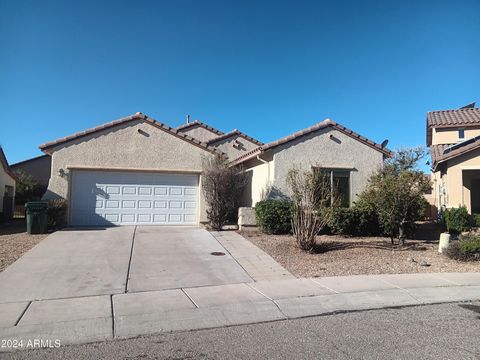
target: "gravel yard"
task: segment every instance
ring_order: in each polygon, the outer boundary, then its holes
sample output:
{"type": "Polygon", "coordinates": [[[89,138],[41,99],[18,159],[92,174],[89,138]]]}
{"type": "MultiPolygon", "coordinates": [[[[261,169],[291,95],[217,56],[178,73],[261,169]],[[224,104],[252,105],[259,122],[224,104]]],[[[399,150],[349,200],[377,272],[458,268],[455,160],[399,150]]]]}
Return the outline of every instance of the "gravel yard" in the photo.
{"type": "Polygon", "coordinates": [[[7,224],[0,224],[0,272],[4,270],[8,266],[14,262],[26,252],[45,238],[49,234],[28,235],[26,232],[26,226],[24,220],[15,220],[7,224]]]}
{"type": "Polygon", "coordinates": [[[462,262],[451,260],[445,256],[438,253],[438,241],[424,240],[408,240],[405,248],[394,247],[390,246],[390,239],[379,237],[357,238],[347,238],[339,236],[322,235],[317,237],[317,243],[322,245],[323,252],[315,254],[307,253],[297,248],[293,237],[288,235],[267,235],[260,232],[243,232],[242,235],[267,253],[294,275],[298,277],[316,277],[349,275],[374,274],[414,273],[429,272],[480,272],[480,262],[462,262]],[[422,267],[421,263],[430,264],[422,267]]]}

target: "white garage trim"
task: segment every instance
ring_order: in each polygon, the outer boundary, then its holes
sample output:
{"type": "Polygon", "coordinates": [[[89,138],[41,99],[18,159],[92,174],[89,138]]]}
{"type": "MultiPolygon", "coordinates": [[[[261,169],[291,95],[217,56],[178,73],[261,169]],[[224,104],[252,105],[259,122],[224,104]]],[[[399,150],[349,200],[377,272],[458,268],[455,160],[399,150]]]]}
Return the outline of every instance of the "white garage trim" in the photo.
{"type": "Polygon", "coordinates": [[[112,172],[116,171],[125,172],[137,172],[162,173],[185,174],[201,174],[201,170],[176,170],[156,168],[143,168],[121,167],[107,167],[101,166],[97,167],[93,166],[77,166],[79,165],[72,166],[68,165],[65,167],[69,170],[81,170],[104,171],[108,171],[112,172]]]}
{"type": "Polygon", "coordinates": [[[71,225],[80,226],[135,225],[196,225],[199,221],[199,205],[200,201],[199,180],[199,174],[183,173],[117,171],[105,170],[89,170],[71,169],[70,178],[70,197],[69,217],[71,225]]]}

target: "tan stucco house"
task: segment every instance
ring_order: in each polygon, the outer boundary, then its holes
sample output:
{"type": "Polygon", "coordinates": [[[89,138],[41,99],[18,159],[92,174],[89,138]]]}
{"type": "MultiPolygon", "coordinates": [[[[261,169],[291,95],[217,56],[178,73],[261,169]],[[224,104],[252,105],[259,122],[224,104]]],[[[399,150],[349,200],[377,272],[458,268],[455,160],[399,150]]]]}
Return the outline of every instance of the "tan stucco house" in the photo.
{"type": "Polygon", "coordinates": [[[228,158],[232,166],[242,164],[249,174],[250,182],[242,200],[245,206],[253,206],[263,197],[281,193],[288,195],[285,186],[285,177],[288,170],[294,165],[307,168],[317,166],[331,172],[333,180],[341,180],[347,201],[351,203],[364,187],[369,175],[382,164],[384,157],[389,155],[389,151],[380,145],[330,120],[323,121],[307,129],[266,145],[236,129],[226,133],[198,121],[189,122],[176,128],[172,128],[141,113],[136,114],[41,145],[40,149],[51,157],[51,174],[45,199],[60,198],[67,199],[69,204],[68,221],[70,225],[117,225],[140,224],[171,225],[193,225],[206,221],[205,203],[201,189],[202,175],[202,159],[218,153],[228,158]]]}
{"type": "Polygon", "coordinates": [[[308,170],[314,167],[327,172],[331,178],[332,186],[336,185],[345,206],[350,206],[366,186],[369,178],[375,170],[382,166],[385,157],[390,156],[391,152],[386,148],[329,119],[327,119],[310,127],[280,139],[258,147],[233,161],[234,165],[242,164],[250,177],[250,184],[244,197],[243,206],[254,206],[259,201],[266,197],[273,198],[281,198],[290,196],[286,181],[289,170],[295,168],[301,170],[308,170]]]}
{"type": "Polygon", "coordinates": [[[465,205],[470,213],[480,213],[480,109],[475,107],[474,103],[463,108],[452,110],[434,111],[427,113],[427,143],[431,153],[432,187],[433,187],[431,196],[433,204],[438,210],[465,205]]]}
{"type": "Polygon", "coordinates": [[[0,219],[7,219],[13,217],[14,203],[16,181],[15,177],[11,170],[6,157],[1,146],[0,149],[0,219]]]}

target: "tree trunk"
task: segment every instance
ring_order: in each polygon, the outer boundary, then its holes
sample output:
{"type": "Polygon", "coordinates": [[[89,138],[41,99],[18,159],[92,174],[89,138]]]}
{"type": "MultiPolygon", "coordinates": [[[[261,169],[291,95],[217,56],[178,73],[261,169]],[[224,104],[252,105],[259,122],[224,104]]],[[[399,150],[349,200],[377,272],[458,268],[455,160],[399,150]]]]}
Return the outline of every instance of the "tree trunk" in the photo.
{"type": "Polygon", "coordinates": [[[399,240],[401,245],[404,246],[405,244],[405,230],[404,228],[405,222],[403,219],[400,223],[399,228],[399,240]]]}

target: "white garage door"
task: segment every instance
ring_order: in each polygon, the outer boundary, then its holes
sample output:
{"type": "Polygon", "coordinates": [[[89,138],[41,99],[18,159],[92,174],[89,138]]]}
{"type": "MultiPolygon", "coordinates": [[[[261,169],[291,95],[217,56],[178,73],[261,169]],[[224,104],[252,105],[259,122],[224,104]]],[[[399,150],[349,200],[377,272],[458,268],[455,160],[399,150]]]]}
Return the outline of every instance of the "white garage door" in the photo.
{"type": "Polygon", "coordinates": [[[190,225],[197,224],[198,193],[198,175],[132,172],[86,171],[72,171],[70,214],[71,225],[127,225],[131,224],[154,225],[190,225]]]}

